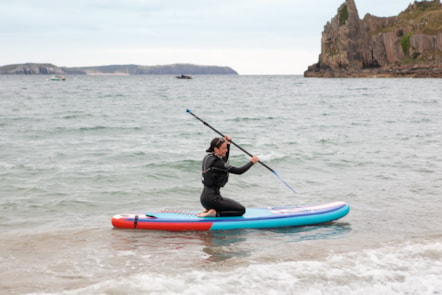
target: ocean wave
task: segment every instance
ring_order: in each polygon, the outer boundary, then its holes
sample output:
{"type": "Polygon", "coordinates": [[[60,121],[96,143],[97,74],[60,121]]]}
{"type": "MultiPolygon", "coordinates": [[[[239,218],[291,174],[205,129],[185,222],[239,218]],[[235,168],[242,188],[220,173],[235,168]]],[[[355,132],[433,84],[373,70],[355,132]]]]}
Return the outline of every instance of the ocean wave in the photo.
{"type": "MultiPolygon", "coordinates": [[[[181,271],[172,268],[167,271],[157,271],[153,269],[134,274],[121,274],[118,279],[105,280],[87,287],[59,293],[68,295],[75,294],[131,293],[138,294],[256,294],[257,290],[264,294],[334,294],[338,295],[343,294],[442,294],[442,283],[439,276],[442,271],[442,244],[440,240],[435,241],[389,245],[375,249],[370,249],[353,252],[337,254],[333,253],[323,259],[300,259],[296,261],[263,263],[252,262],[245,266],[217,267],[213,269],[206,267],[200,270],[181,271]]],[[[31,293],[35,294],[52,294],[50,293],[31,293]]]]}
{"type": "Polygon", "coordinates": [[[261,116],[259,117],[238,117],[231,119],[226,120],[226,121],[237,122],[257,121],[264,121],[268,124],[271,120],[279,119],[278,117],[268,116],[261,116]]]}
{"type": "Polygon", "coordinates": [[[143,129],[143,128],[139,126],[109,126],[101,125],[97,125],[95,126],[80,127],[72,128],[65,128],[68,129],[74,129],[72,130],[78,129],[78,130],[83,132],[94,131],[108,130],[115,131],[131,131],[129,130],[138,131],[143,129]]]}

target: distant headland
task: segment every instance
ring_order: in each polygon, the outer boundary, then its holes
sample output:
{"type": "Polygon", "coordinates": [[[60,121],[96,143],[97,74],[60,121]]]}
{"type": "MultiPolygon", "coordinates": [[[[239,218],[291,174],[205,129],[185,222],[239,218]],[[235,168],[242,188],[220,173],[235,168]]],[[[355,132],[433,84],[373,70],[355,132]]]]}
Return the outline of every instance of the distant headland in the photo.
{"type": "Polygon", "coordinates": [[[318,62],[308,67],[304,74],[305,77],[419,77],[442,78],[442,6],[439,0],[415,2],[397,16],[387,17],[378,17],[366,14],[364,19],[360,20],[354,0],[347,0],[338,8],[337,15],[326,24],[322,33],[321,50],[318,62]]]}
{"type": "Polygon", "coordinates": [[[183,74],[194,75],[239,75],[236,71],[229,67],[196,65],[192,64],[176,64],[151,66],[135,65],[112,65],[100,66],[78,67],[61,67],[48,63],[27,63],[23,64],[14,64],[2,66],[0,68],[0,75],[85,75],[179,75],[183,74]]]}

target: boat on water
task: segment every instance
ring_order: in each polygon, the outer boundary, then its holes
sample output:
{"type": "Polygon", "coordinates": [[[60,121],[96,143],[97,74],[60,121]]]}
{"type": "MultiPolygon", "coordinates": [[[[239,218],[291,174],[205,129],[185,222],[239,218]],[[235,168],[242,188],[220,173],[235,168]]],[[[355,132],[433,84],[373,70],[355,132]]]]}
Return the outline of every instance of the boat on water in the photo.
{"type": "Polygon", "coordinates": [[[260,208],[247,208],[246,212],[243,216],[227,217],[197,217],[198,212],[188,211],[164,210],[156,212],[119,214],[112,217],[112,224],[115,228],[128,229],[160,230],[171,231],[205,231],[224,230],[247,229],[288,227],[314,225],[323,224],[337,220],[348,214],[350,210],[350,206],[344,202],[333,202],[324,204],[309,206],[291,206],[260,208]]]}
{"type": "Polygon", "coordinates": [[[52,81],[65,81],[66,79],[64,76],[60,75],[54,75],[49,79],[52,81]]]}
{"type": "Polygon", "coordinates": [[[181,76],[176,76],[177,79],[191,79],[193,78],[189,75],[179,75],[181,76]]]}

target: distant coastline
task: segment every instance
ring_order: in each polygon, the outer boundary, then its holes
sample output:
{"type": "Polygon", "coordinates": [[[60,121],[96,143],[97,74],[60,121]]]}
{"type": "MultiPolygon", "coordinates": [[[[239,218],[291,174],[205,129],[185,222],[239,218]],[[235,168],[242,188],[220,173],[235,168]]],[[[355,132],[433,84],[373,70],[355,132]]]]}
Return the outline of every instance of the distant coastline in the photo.
{"type": "Polygon", "coordinates": [[[225,66],[212,66],[188,64],[176,64],[151,66],[137,65],[132,64],[128,65],[111,65],[99,66],[77,67],[61,67],[48,63],[26,63],[22,64],[17,64],[5,65],[0,67],[0,75],[84,75],[141,75],[179,75],[183,74],[192,75],[239,75],[236,71],[229,67],[225,66]]]}

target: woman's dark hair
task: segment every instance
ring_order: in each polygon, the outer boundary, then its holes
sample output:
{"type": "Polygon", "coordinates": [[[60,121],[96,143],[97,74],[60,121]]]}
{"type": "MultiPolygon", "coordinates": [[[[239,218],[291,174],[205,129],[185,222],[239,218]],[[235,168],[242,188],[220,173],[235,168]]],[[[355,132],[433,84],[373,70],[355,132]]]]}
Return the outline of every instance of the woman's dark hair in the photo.
{"type": "Polygon", "coordinates": [[[225,141],[226,140],[222,137],[217,137],[211,140],[210,147],[205,151],[207,152],[214,152],[214,148],[220,148],[220,147],[225,141]]]}

